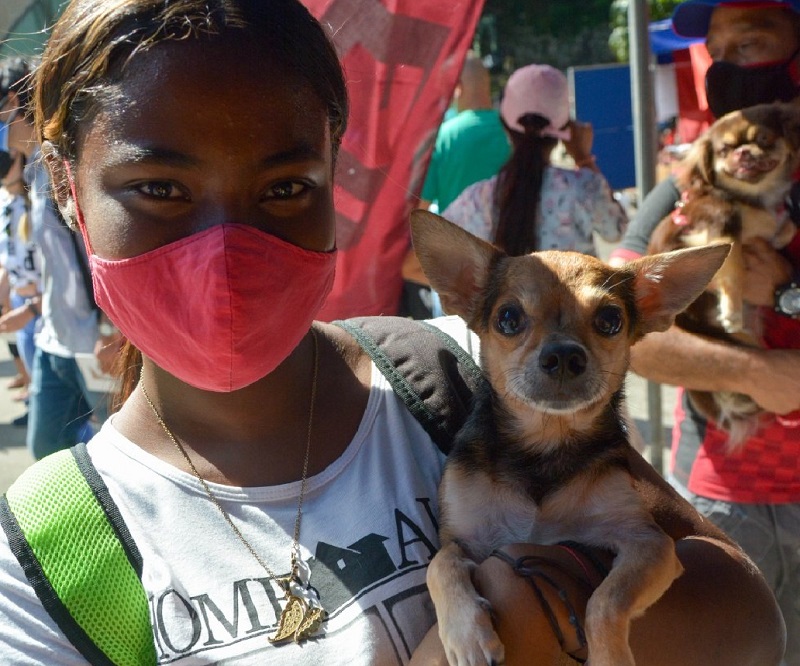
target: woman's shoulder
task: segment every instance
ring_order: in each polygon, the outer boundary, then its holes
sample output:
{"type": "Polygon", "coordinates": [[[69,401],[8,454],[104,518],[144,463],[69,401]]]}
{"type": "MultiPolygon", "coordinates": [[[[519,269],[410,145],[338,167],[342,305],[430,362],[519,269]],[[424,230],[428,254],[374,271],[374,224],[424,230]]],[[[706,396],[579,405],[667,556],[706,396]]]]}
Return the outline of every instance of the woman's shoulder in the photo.
{"type": "Polygon", "coordinates": [[[449,205],[443,213],[443,216],[447,216],[448,211],[452,211],[467,205],[471,205],[480,207],[492,199],[496,181],[497,181],[497,175],[475,182],[465,188],[449,205]]]}
{"type": "Polygon", "coordinates": [[[342,352],[343,357],[351,359],[350,367],[354,368],[366,360],[372,360],[377,355],[396,355],[402,348],[419,349],[419,344],[457,348],[477,360],[479,351],[479,340],[476,334],[471,331],[461,317],[450,315],[422,321],[403,317],[391,316],[367,316],[336,321],[325,327],[326,335],[342,352]]]}

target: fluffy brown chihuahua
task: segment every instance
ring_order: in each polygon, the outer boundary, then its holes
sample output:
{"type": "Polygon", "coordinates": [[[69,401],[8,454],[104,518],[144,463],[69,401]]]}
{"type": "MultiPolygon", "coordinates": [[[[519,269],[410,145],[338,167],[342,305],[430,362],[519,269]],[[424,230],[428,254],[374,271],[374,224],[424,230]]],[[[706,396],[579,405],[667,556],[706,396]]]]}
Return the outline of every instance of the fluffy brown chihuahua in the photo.
{"type": "MultiPolygon", "coordinates": [[[[631,345],[646,333],[668,329],[676,314],[696,298],[724,261],[730,246],[722,244],[645,257],[616,270],[596,258],[573,252],[545,251],[514,258],[432,213],[414,211],[411,221],[414,248],[447,313],[460,315],[481,340],[481,364],[490,386],[476,397],[470,417],[457,436],[440,484],[440,549],[428,569],[428,585],[438,613],[439,631],[449,662],[458,666],[503,663],[504,650],[492,624],[486,601],[476,593],[470,572],[495,549],[515,541],[551,544],[569,540],[610,550],[616,554],[611,572],[590,597],[586,612],[586,637],[592,666],[632,666],[634,662],[628,641],[630,623],[664,593],[682,572],[673,541],[653,513],[662,497],[645,500],[637,490],[628,463],[630,444],[620,407],[631,345]]],[[[662,488],[664,503],[675,502],[662,488]]]]}
{"type": "MultiPolygon", "coordinates": [[[[715,122],[692,146],[682,165],[677,184],[682,193],[682,201],[673,213],[660,222],[650,238],[649,253],[656,253],[721,241],[732,243],[731,252],[707,291],[675,319],[678,325],[691,332],[736,344],[760,346],[761,328],[759,308],[745,305],[742,294],[745,276],[743,247],[755,237],[763,238],[779,249],[785,246],[797,232],[783,204],[792,184],[792,176],[800,164],[800,106],[776,103],[757,106],[728,114],[715,122]]],[[[762,409],[748,396],[729,392],[688,391],[688,396],[699,411],[729,433],[728,447],[732,452],[757,428],[762,409]]]]}

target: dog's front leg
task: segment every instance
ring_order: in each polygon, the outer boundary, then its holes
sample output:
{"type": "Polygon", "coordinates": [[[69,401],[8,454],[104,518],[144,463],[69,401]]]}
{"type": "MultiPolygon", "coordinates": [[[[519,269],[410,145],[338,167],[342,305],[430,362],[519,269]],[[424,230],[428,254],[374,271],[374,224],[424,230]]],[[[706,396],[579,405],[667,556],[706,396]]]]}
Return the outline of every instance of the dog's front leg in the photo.
{"type": "Polygon", "coordinates": [[[676,554],[674,541],[653,523],[630,532],[631,539],[616,545],[617,554],[610,573],[592,595],[587,605],[586,628],[590,666],[634,666],[635,662],[629,644],[630,623],[633,619],[643,614],[645,610],[658,600],[682,572],[683,568],[676,554]]]}
{"type": "Polygon", "coordinates": [[[736,333],[742,331],[744,323],[743,280],[745,269],[742,243],[736,239],[732,245],[728,257],[714,279],[718,287],[719,307],[719,320],[725,330],[729,333],[736,333]]]}
{"type": "Polygon", "coordinates": [[[484,666],[504,663],[504,647],[493,627],[488,603],[475,589],[472,577],[476,564],[454,540],[442,547],[430,563],[427,574],[427,583],[436,608],[440,635],[449,663],[453,666],[484,666]]]}

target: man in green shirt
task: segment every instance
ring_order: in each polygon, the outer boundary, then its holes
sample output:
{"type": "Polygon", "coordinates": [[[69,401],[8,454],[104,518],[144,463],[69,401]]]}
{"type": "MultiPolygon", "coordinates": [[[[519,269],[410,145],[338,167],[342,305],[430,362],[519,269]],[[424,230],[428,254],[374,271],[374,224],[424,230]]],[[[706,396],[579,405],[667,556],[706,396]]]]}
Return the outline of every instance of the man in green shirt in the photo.
{"type": "MultiPolygon", "coordinates": [[[[434,203],[441,212],[469,185],[495,175],[510,157],[510,143],[497,111],[492,104],[489,72],[476,54],[470,51],[467,55],[454,95],[457,115],[443,122],[439,130],[423,187],[418,208],[429,209],[434,203]]],[[[430,317],[432,312],[431,293],[425,276],[411,248],[403,265],[404,291],[400,309],[401,314],[417,319],[430,317]]]]}
{"type": "Polygon", "coordinates": [[[510,145],[498,113],[492,106],[489,73],[479,57],[471,52],[467,55],[460,79],[454,93],[457,115],[443,123],[440,127],[422,191],[420,208],[428,208],[431,203],[436,203],[439,211],[443,211],[467,186],[495,175],[510,156],[510,145]]]}

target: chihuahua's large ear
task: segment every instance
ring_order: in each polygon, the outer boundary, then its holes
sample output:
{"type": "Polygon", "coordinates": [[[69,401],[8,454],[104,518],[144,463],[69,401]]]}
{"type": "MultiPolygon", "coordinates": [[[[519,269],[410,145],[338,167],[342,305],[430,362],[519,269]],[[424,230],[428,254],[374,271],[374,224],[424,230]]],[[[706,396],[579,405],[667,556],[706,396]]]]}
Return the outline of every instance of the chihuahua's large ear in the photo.
{"type": "Polygon", "coordinates": [[[43,141],[41,149],[41,153],[50,175],[50,180],[54,199],[64,219],[73,231],[78,231],[77,211],[70,184],[69,175],[66,168],[65,159],[51,141],[43,141]]]}
{"type": "Polygon", "coordinates": [[[698,178],[709,184],[714,184],[715,178],[713,167],[714,156],[713,151],[713,144],[708,130],[702,135],[694,141],[681,164],[681,173],[679,178],[681,189],[686,189],[698,178]]]}
{"type": "Polygon", "coordinates": [[[781,114],[784,137],[790,145],[793,150],[800,151],[800,102],[794,102],[781,105],[781,114]]]}
{"type": "Polygon", "coordinates": [[[637,334],[642,335],[654,331],[664,331],[670,327],[676,315],[690,305],[703,291],[725,261],[731,246],[727,243],[718,243],[710,245],[643,257],[627,264],[625,268],[634,272],[635,295],[638,318],[637,334]]]}
{"type": "Polygon", "coordinates": [[[438,215],[422,210],[416,210],[411,213],[411,229],[413,245],[420,263],[434,290],[438,292],[444,311],[449,314],[457,314],[468,322],[472,322],[484,297],[484,291],[491,266],[503,255],[496,247],[476,237],[438,215]]]}

